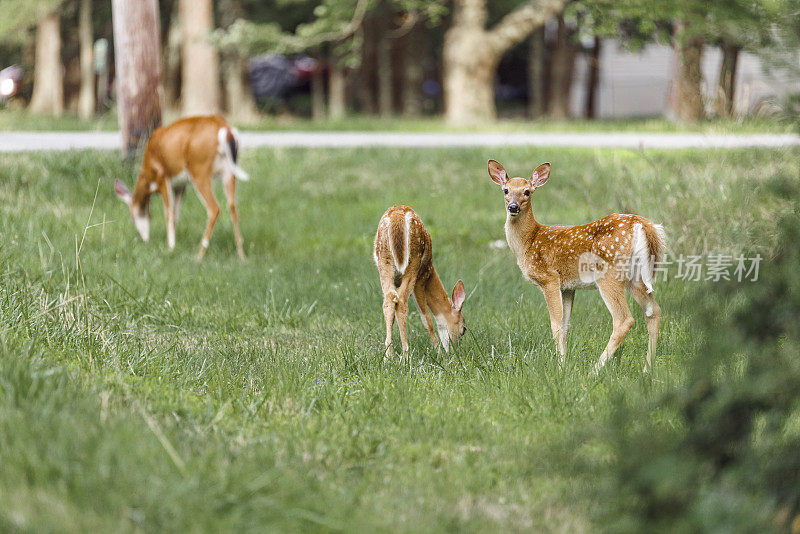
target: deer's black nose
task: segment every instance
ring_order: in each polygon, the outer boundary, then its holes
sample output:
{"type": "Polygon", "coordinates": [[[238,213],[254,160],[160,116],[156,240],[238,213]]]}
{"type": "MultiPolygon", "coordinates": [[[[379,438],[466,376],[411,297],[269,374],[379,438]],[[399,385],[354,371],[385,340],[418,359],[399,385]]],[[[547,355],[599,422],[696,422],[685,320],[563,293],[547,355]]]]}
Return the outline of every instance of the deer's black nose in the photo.
{"type": "Polygon", "coordinates": [[[510,213],[515,214],[519,212],[520,210],[519,204],[515,202],[509,204],[507,209],[510,213]]]}

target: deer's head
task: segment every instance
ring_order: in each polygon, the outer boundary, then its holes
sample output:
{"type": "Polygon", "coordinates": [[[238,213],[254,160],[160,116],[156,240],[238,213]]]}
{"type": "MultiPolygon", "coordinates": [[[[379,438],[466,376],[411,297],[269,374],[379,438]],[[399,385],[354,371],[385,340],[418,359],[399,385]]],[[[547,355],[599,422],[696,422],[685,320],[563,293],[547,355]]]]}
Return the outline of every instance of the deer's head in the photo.
{"type": "Polygon", "coordinates": [[[466,297],[465,290],[463,283],[460,279],[453,289],[451,301],[451,309],[442,322],[437,316],[437,322],[439,333],[443,348],[447,351],[449,347],[450,342],[458,343],[461,337],[466,331],[465,321],[461,311],[466,297]]]}
{"type": "Polygon", "coordinates": [[[125,184],[116,178],[114,189],[116,194],[129,208],[132,219],[137,230],[142,239],[146,242],[149,240],[150,222],[150,194],[139,194],[138,187],[136,193],[131,193],[125,184]]]}
{"type": "Polygon", "coordinates": [[[532,194],[535,189],[542,186],[548,180],[550,173],[550,163],[543,163],[533,171],[530,179],[518,177],[509,179],[505,170],[501,164],[493,159],[488,161],[488,171],[491,179],[502,188],[507,215],[511,219],[528,213],[532,206],[532,194]]]}

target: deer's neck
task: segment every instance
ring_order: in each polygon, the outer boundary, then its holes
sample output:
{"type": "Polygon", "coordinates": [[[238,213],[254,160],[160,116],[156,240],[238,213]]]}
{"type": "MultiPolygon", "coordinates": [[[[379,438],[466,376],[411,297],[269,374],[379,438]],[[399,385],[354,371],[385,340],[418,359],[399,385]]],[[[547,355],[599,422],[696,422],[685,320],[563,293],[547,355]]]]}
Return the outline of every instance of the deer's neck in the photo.
{"type": "Polygon", "coordinates": [[[426,299],[428,306],[435,317],[443,316],[447,316],[451,310],[452,305],[449,296],[442,283],[435,269],[431,265],[431,274],[425,286],[426,299]]]}
{"type": "Polygon", "coordinates": [[[519,262],[523,259],[531,244],[542,227],[535,219],[533,215],[532,210],[528,209],[525,213],[521,214],[516,217],[507,216],[505,227],[506,236],[509,247],[515,255],[519,262]]]}
{"type": "MultiPolygon", "coordinates": [[[[450,332],[450,324],[452,321],[452,304],[450,298],[433,266],[431,266],[431,274],[425,286],[426,299],[427,305],[434,317],[441,342],[445,350],[449,348],[450,332]]],[[[422,313],[428,313],[424,309],[422,313]]]]}

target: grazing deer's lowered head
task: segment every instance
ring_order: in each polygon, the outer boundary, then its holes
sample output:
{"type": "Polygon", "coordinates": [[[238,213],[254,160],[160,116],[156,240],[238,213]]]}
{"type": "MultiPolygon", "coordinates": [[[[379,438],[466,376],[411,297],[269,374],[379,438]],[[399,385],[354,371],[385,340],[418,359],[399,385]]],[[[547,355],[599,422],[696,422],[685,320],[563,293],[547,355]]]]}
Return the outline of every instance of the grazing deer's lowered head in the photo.
{"type": "Polygon", "coordinates": [[[114,190],[118,197],[129,206],[131,216],[137,231],[145,243],[149,240],[150,224],[150,197],[151,193],[143,182],[144,187],[138,187],[140,182],[138,180],[135,189],[135,194],[131,193],[125,184],[117,178],[115,181],[114,190]]]}

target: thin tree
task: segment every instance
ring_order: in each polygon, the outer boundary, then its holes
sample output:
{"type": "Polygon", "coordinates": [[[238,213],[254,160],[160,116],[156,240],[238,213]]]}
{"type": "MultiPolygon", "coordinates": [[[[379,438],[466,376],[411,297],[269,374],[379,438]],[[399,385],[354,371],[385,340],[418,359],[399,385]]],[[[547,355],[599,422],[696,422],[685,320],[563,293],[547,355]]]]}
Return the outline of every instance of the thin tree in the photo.
{"type": "Polygon", "coordinates": [[[220,112],[221,92],[219,70],[219,53],[210,41],[211,33],[214,27],[213,18],[213,5],[211,0],[179,0],[182,37],[182,70],[181,91],[182,111],[184,115],[191,115],[215,113],[220,112]]]}
{"type": "Polygon", "coordinates": [[[81,0],[79,11],[79,25],[78,29],[80,46],[80,60],[81,80],[79,96],[78,111],[81,118],[87,119],[93,116],[96,108],[93,56],[93,49],[92,20],[91,14],[92,10],[92,0],[81,0]]]}
{"type": "Polygon", "coordinates": [[[51,9],[44,14],[37,23],[34,68],[34,76],[33,91],[29,106],[30,112],[53,115],[57,117],[62,115],[64,108],[63,67],[61,60],[61,42],[60,17],[57,10],[51,9]]]}

